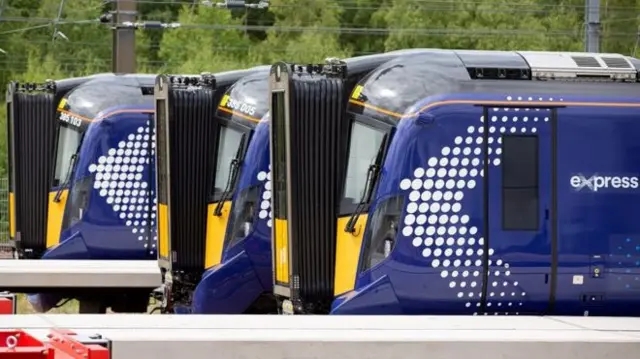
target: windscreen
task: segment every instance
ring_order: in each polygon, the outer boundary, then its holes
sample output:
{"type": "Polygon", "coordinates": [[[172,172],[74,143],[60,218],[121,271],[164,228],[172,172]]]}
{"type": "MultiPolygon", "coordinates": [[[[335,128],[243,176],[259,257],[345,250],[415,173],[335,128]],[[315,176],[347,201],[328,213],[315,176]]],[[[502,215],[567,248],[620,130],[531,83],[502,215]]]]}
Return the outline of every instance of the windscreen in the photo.
{"type": "Polygon", "coordinates": [[[374,164],[385,134],[382,130],[367,126],[357,121],[353,121],[350,140],[349,153],[343,199],[341,204],[341,208],[348,211],[353,210],[361,200],[367,183],[368,170],[370,165],[374,164]]]}
{"type": "Polygon", "coordinates": [[[55,187],[59,186],[65,182],[70,174],[72,164],[72,160],[78,149],[82,138],[82,132],[78,127],[61,124],[58,132],[56,160],[55,165],[53,186],[55,187]]]}
{"type": "Polygon", "coordinates": [[[214,177],[214,191],[215,195],[222,194],[225,190],[229,179],[230,171],[230,165],[233,159],[237,156],[242,140],[243,133],[230,127],[222,126],[219,133],[218,151],[216,163],[216,171],[214,177]]]}

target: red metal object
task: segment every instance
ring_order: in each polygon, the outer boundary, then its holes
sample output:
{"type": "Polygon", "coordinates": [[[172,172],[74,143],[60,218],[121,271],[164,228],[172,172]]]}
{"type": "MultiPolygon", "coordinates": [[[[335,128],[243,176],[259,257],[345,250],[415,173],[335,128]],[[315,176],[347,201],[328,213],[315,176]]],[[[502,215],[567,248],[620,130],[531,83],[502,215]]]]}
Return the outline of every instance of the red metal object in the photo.
{"type": "Polygon", "coordinates": [[[16,298],[14,294],[6,293],[0,293],[0,315],[15,314],[16,314],[16,304],[17,306],[16,298]]]}
{"type": "Polygon", "coordinates": [[[12,331],[0,331],[0,359],[12,359],[16,358],[23,359],[56,359],[55,354],[52,350],[50,350],[40,341],[25,332],[18,330],[14,330],[12,331]]]}
{"type": "Polygon", "coordinates": [[[0,331],[0,359],[91,359],[109,359],[110,355],[107,348],[95,344],[85,345],[74,339],[75,333],[68,331],[54,330],[47,336],[49,341],[43,342],[20,330],[14,330],[12,331],[0,331]]]}
{"type": "Polygon", "coordinates": [[[52,331],[52,333],[48,335],[49,340],[48,345],[56,351],[55,359],[110,359],[110,355],[107,348],[95,344],[85,345],[74,339],[73,339],[75,333],[68,331],[57,330],[59,331],[52,331]]]}

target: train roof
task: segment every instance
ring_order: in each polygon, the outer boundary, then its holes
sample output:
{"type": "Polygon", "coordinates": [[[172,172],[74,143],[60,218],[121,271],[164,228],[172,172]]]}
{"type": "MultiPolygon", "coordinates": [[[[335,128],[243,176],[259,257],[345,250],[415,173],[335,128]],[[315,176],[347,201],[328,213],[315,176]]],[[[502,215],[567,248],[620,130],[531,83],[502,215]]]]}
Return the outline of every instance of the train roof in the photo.
{"type": "Polygon", "coordinates": [[[218,85],[228,86],[234,83],[244,77],[252,74],[265,71],[269,71],[270,66],[265,65],[263,66],[258,66],[246,69],[236,70],[217,73],[214,74],[216,81],[218,85]]]}
{"type": "Polygon", "coordinates": [[[97,114],[106,109],[114,106],[127,105],[131,106],[140,105],[153,105],[153,86],[156,75],[136,74],[99,74],[90,77],[69,91],[64,97],[64,107],[63,109],[86,118],[94,118],[97,114]]]}
{"type": "Polygon", "coordinates": [[[270,66],[264,66],[257,69],[252,73],[239,79],[227,90],[220,103],[217,110],[217,115],[222,118],[251,127],[255,126],[269,110],[269,104],[268,100],[269,86],[268,78],[270,66]]]}
{"type": "Polygon", "coordinates": [[[410,106],[427,97],[441,94],[460,93],[500,93],[511,92],[545,94],[570,94],[590,96],[602,95],[627,97],[640,96],[640,87],[637,83],[640,70],[640,60],[617,54],[600,54],[571,52],[491,51],[425,49],[416,49],[403,52],[382,64],[366,75],[355,89],[351,101],[351,107],[361,107],[357,112],[376,114],[396,122],[410,106]],[[584,78],[590,78],[589,82],[579,81],[584,78]]]}
{"type": "MultiPolygon", "coordinates": [[[[386,62],[401,56],[418,54],[430,51],[427,49],[411,49],[407,50],[398,50],[385,53],[358,56],[344,59],[341,60],[347,65],[347,77],[361,77],[363,73],[367,73],[386,62]]],[[[326,60],[330,62],[330,59],[326,60]]]]}
{"type": "MultiPolygon", "coordinates": [[[[345,64],[347,68],[346,73],[346,77],[347,87],[352,87],[366,75],[377,67],[391,60],[405,55],[422,53],[430,50],[426,49],[411,49],[409,50],[400,50],[383,53],[358,56],[344,59],[332,58],[328,58],[324,61],[326,65],[334,65],[345,64]]],[[[285,62],[281,62],[271,66],[271,71],[275,71],[276,67],[283,66],[288,69],[291,68],[291,74],[298,76],[308,77],[312,75],[306,69],[307,65],[291,64],[285,62]]]]}

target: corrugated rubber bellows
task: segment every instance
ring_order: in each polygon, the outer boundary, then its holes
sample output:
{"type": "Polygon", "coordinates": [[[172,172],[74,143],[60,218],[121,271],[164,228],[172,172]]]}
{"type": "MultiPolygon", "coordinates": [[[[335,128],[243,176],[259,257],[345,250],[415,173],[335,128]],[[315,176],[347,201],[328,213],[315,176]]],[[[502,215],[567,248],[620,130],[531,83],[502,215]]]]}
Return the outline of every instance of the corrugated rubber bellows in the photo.
{"type": "Polygon", "coordinates": [[[10,191],[14,194],[15,212],[15,228],[17,243],[21,255],[27,258],[39,258],[46,249],[46,239],[48,196],[52,175],[57,124],[56,113],[56,96],[52,93],[34,93],[17,91],[15,88],[9,92],[12,96],[8,111],[9,162],[10,172],[10,191]]]}
{"type": "Polygon", "coordinates": [[[342,79],[312,76],[293,76],[290,86],[290,141],[291,197],[292,203],[289,212],[289,221],[291,221],[291,272],[292,283],[299,283],[298,294],[305,306],[312,306],[314,312],[328,311],[333,295],[336,248],[336,220],[338,216],[339,200],[342,190],[342,164],[346,152],[345,139],[348,133],[348,123],[345,112],[346,91],[342,79]]]}
{"type": "Polygon", "coordinates": [[[196,89],[170,88],[168,93],[169,111],[169,135],[171,188],[170,193],[171,241],[172,269],[191,270],[204,270],[204,265],[208,194],[213,177],[213,162],[218,136],[218,126],[214,117],[218,100],[215,89],[207,87],[196,89]]]}

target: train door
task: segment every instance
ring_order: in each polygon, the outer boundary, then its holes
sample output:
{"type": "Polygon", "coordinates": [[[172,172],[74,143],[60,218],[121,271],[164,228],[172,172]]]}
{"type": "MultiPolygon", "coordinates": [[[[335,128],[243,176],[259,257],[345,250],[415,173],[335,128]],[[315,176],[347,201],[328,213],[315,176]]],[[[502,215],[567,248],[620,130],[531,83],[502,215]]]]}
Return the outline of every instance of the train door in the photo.
{"type": "Polygon", "coordinates": [[[484,157],[482,169],[485,175],[484,188],[485,204],[484,213],[484,238],[479,238],[484,274],[480,312],[487,314],[499,314],[516,315],[545,313],[548,309],[555,277],[555,241],[553,177],[554,165],[552,158],[553,136],[556,110],[547,108],[492,108],[484,107],[483,133],[484,157]]]}

